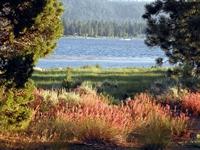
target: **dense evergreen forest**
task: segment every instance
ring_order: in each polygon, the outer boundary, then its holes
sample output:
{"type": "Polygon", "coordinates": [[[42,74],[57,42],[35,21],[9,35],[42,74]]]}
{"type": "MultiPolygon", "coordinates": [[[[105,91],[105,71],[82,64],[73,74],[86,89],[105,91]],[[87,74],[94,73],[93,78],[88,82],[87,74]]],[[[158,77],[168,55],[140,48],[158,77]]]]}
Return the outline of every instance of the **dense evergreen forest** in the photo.
{"type": "Polygon", "coordinates": [[[145,25],[144,21],[141,16],[144,12],[144,6],[147,2],[127,1],[122,1],[100,0],[63,0],[64,8],[65,6],[65,11],[63,17],[63,21],[65,28],[65,35],[89,36],[95,37],[99,36],[120,37],[134,37],[140,35],[144,33],[145,25]]]}
{"type": "Polygon", "coordinates": [[[83,36],[96,37],[100,36],[105,37],[135,37],[144,33],[145,24],[144,23],[130,22],[118,23],[114,22],[98,21],[74,21],[70,22],[66,21],[68,22],[64,22],[65,30],[65,35],[83,36]]]}

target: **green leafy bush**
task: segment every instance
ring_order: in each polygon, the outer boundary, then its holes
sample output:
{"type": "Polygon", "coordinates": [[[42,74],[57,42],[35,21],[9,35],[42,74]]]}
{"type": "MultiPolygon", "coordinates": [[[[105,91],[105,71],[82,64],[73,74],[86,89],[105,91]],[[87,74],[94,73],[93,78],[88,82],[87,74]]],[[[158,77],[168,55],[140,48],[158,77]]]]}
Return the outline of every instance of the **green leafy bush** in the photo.
{"type": "Polygon", "coordinates": [[[80,84],[81,86],[81,81],[77,80],[74,80],[72,77],[72,71],[74,71],[70,68],[67,68],[66,75],[66,76],[62,84],[63,87],[67,90],[68,90],[78,87],[80,84]]]}
{"type": "Polygon", "coordinates": [[[186,65],[183,65],[173,68],[173,70],[169,69],[168,72],[168,76],[175,78],[184,88],[189,90],[193,92],[200,91],[200,76],[196,75],[198,74],[196,69],[192,70],[194,69],[189,65],[185,64],[186,65]]]}
{"type": "Polygon", "coordinates": [[[1,96],[0,107],[0,125],[1,131],[8,130],[18,130],[23,129],[27,127],[31,119],[31,116],[32,112],[30,108],[28,106],[30,102],[34,99],[33,95],[34,85],[32,81],[30,79],[25,85],[25,87],[20,89],[14,88],[6,90],[2,90],[5,88],[3,87],[1,87],[1,91],[3,91],[3,96],[1,96]]]}
{"type": "Polygon", "coordinates": [[[97,86],[97,91],[100,93],[109,93],[114,90],[115,90],[119,87],[117,81],[105,80],[103,82],[98,85],[97,86]]]}
{"type": "Polygon", "coordinates": [[[156,97],[157,100],[167,100],[174,101],[181,100],[181,97],[187,93],[188,92],[187,89],[184,88],[180,82],[181,81],[178,81],[174,79],[170,78],[166,78],[166,79],[159,80],[155,82],[151,85],[150,90],[149,90],[152,95],[156,97]]]}

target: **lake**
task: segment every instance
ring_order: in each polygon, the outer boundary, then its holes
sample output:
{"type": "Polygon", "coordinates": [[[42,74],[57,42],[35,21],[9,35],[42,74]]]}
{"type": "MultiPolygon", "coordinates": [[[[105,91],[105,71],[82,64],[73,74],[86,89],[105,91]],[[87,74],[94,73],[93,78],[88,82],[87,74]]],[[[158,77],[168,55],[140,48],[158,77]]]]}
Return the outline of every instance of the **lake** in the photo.
{"type": "Polygon", "coordinates": [[[39,60],[37,67],[44,68],[50,68],[73,67],[79,67],[89,65],[94,65],[98,64],[103,67],[107,68],[111,67],[115,68],[124,67],[150,67],[155,65],[155,59],[159,57],[164,57],[164,53],[158,48],[150,48],[145,45],[143,39],[108,39],[104,38],[100,39],[96,39],[88,38],[90,39],[78,38],[72,38],[62,37],[58,42],[57,47],[53,53],[45,58],[39,60]]]}

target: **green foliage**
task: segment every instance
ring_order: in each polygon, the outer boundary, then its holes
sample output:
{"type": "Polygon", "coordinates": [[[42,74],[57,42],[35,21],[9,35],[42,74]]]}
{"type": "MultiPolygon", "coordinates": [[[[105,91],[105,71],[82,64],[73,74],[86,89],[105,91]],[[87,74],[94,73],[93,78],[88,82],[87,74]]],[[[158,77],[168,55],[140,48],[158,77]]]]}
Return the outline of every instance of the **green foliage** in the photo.
{"type": "Polygon", "coordinates": [[[0,5],[0,75],[0,84],[1,88],[0,94],[1,98],[0,105],[0,128],[3,130],[18,130],[23,129],[27,127],[31,118],[31,111],[28,106],[29,102],[33,99],[33,93],[34,87],[32,82],[28,80],[32,73],[34,66],[38,59],[45,56],[53,50],[56,44],[57,39],[60,37],[63,31],[61,23],[61,15],[63,10],[61,4],[58,0],[21,0],[17,1],[9,0],[1,0],[0,5]]]}
{"type": "Polygon", "coordinates": [[[70,35],[94,37],[134,37],[138,35],[144,34],[144,30],[146,25],[144,23],[132,22],[128,21],[123,23],[121,23],[110,21],[65,21],[64,19],[65,34],[66,36],[70,35]]]}
{"type": "Polygon", "coordinates": [[[63,17],[63,22],[65,29],[65,35],[85,36],[94,37],[102,36],[107,37],[105,36],[114,37],[134,37],[138,35],[143,34],[144,29],[146,25],[141,17],[144,12],[144,8],[145,2],[125,1],[120,1],[98,0],[62,0],[65,8],[66,8],[63,17]]]}
{"type": "Polygon", "coordinates": [[[72,78],[72,71],[74,71],[70,68],[67,68],[66,72],[66,76],[62,84],[63,87],[68,90],[75,88],[81,84],[81,81],[73,79],[72,78]]]}
{"type": "Polygon", "coordinates": [[[192,66],[187,64],[183,65],[176,67],[171,70],[170,68],[167,73],[169,77],[174,79],[177,80],[178,83],[181,87],[189,90],[195,92],[200,90],[200,79],[199,75],[197,75],[192,66]]]}
{"type": "Polygon", "coordinates": [[[102,83],[98,85],[97,86],[97,91],[100,93],[102,93],[106,91],[112,90],[116,90],[118,88],[118,84],[117,81],[104,80],[103,82],[102,80],[102,83]]]}
{"type": "MultiPolygon", "coordinates": [[[[137,93],[140,92],[147,90],[154,81],[164,78],[164,75],[166,71],[166,68],[116,68],[102,69],[91,67],[85,67],[83,68],[79,68],[73,69],[72,74],[73,81],[71,82],[75,82],[77,81],[79,86],[82,82],[87,81],[92,82],[92,87],[96,88],[97,91],[101,93],[108,94],[115,98],[116,99],[124,99],[137,93]],[[110,85],[109,87],[107,83],[111,84],[110,85]],[[101,85],[104,83],[104,86],[101,85]]],[[[35,82],[37,87],[39,88],[50,89],[58,87],[61,87],[64,79],[66,79],[66,69],[60,70],[54,69],[56,70],[35,71],[32,77],[32,78],[35,82]]]]}
{"type": "Polygon", "coordinates": [[[114,1],[106,0],[62,0],[63,3],[65,7],[64,19],[67,21],[77,20],[82,21],[93,20],[108,21],[114,21],[118,23],[120,23],[128,21],[139,22],[143,21],[141,17],[144,12],[144,6],[147,2],[131,1],[124,1],[112,0],[114,1]]]}
{"type": "Polygon", "coordinates": [[[25,0],[17,1],[13,2],[13,0],[2,0],[0,3],[0,23],[1,27],[0,32],[0,68],[1,84],[3,85],[7,82],[9,82],[9,86],[18,87],[23,87],[27,80],[30,76],[32,72],[32,69],[35,63],[39,58],[43,57],[53,50],[56,44],[57,40],[63,32],[61,24],[61,18],[62,8],[60,2],[56,0],[25,0]]]}
{"type": "Polygon", "coordinates": [[[40,90],[42,91],[38,92],[42,98],[42,102],[40,107],[40,111],[43,112],[49,111],[52,107],[56,106],[61,101],[65,103],[72,104],[72,105],[74,104],[78,104],[80,100],[80,98],[79,94],[77,94],[73,92],[68,92],[65,90],[40,90]]]}
{"type": "Polygon", "coordinates": [[[0,127],[1,131],[8,130],[18,130],[25,129],[28,125],[31,119],[32,110],[28,107],[29,103],[34,99],[33,95],[34,85],[32,81],[31,80],[26,83],[24,88],[22,89],[11,88],[6,91],[4,90],[3,92],[4,87],[1,87],[1,88],[3,95],[1,98],[0,103],[0,127]]]}
{"type": "Polygon", "coordinates": [[[33,71],[33,66],[34,66],[33,62],[33,58],[32,55],[27,55],[25,56],[16,56],[7,60],[6,59],[5,65],[4,63],[1,67],[6,71],[2,74],[0,74],[0,84],[2,85],[4,85],[8,88],[16,87],[19,88],[24,86],[24,85],[28,80],[28,79],[31,75],[33,71]]]}
{"type": "MultiPolygon", "coordinates": [[[[169,62],[173,64],[177,64],[181,66],[186,66],[188,70],[186,75],[193,76],[194,74],[199,76],[200,72],[200,13],[200,3],[195,1],[189,2],[185,0],[181,1],[177,1],[175,0],[171,1],[165,0],[157,0],[150,4],[146,5],[146,11],[142,18],[147,19],[146,40],[146,44],[149,46],[159,46],[165,53],[168,58],[169,58],[169,62]]],[[[184,70],[185,71],[186,67],[184,70]]]]}
{"type": "Polygon", "coordinates": [[[163,101],[170,100],[172,102],[178,102],[182,97],[183,96],[188,93],[188,92],[187,88],[183,86],[179,80],[171,78],[167,78],[159,80],[158,80],[154,82],[151,86],[149,90],[150,93],[158,99],[156,100],[163,101]]]}
{"type": "Polygon", "coordinates": [[[65,102],[69,103],[67,104],[73,104],[71,105],[75,104],[78,104],[80,100],[80,95],[76,93],[72,92],[67,92],[69,93],[65,92],[63,92],[59,95],[59,99],[64,101],[65,102]]]}
{"type": "Polygon", "coordinates": [[[150,117],[153,117],[149,119],[144,126],[141,126],[141,128],[137,129],[139,133],[139,135],[137,138],[140,142],[144,144],[144,149],[151,150],[158,150],[166,148],[166,146],[168,146],[171,141],[171,124],[170,120],[164,120],[155,114],[150,117]]]}

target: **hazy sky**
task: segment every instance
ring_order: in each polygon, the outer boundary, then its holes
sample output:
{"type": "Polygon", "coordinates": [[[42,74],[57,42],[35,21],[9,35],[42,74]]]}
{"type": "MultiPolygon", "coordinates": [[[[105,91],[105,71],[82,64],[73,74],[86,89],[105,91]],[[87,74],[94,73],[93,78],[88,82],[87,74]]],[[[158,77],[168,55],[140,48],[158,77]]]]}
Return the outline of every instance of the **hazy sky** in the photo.
{"type": "Polygon", "coordinates": [[[151,0],[109,0],[112,1],[153,1],[151,0]]]}
{"type": "Polygon", "coordinates": [[[155,1],[153,0],[109,0],[112,1],[155,1]]]}

